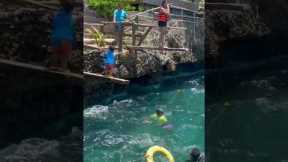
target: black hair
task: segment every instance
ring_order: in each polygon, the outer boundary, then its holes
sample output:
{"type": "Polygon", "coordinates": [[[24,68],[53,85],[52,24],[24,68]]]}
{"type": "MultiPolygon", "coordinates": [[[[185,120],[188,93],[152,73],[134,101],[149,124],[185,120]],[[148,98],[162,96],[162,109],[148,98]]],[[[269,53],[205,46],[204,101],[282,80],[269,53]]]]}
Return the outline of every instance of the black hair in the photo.
{"type": "Polygon", "coordinates": [[[115,48],[113,46],[109,46],[109,50],[114,51],[115,48]]]}
{"type": "Polygon", "coordinates": [[[195,147],[196,148],[193,148],[190,154],[191,160],[193,162],[197,162],[200,156],[200,150],[199,149],[195,147]]]}
{"type": "Polygon", "coordinates": [[[165,6],[165,5],[167,1],[168,0],[162,0],[161,5],[161,6],[166,8],[168,6],[165,6]]]}
{"type": "Polygon", "coordinates": [[[159,114],[164,114],[164,112],[162,110],[158,109],[156,111],[157,116],[159,114]]]}

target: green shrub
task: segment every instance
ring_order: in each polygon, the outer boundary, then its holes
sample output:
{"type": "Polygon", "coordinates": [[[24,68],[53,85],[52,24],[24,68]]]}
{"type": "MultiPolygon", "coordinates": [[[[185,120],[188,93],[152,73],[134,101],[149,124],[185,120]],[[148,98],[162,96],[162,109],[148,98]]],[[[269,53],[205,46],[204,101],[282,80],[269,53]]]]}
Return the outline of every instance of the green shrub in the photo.
{"type": "Polygon", "coordinates": [[[131,2],[133,2],[136,0],[87,0],[88,6],[92,9],[94,9],[97,13],[97,15],[102,17],[107,18],[112,20],[114,11],[117,7],[118,3],[121,3],[123,6],[124,10],[129,12],[130,11],[134,11],[137,9],[131,5],[131,2]]]}

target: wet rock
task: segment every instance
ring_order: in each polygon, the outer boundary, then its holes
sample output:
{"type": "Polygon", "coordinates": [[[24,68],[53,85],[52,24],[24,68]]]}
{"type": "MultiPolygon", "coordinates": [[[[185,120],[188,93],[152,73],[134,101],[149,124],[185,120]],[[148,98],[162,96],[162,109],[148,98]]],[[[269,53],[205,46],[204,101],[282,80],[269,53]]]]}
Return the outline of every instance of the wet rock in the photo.
{"type": "Polygon", "coordinates": [[[207,43],[209,58],[219,54],[219,47],[220,43],[227,40],[240,38],[252,36],[262,36],[267,34],[271,31],[265,23],[264,24],[262,17],[258,14],[257,6],[253,6],[255,7],[249,9],[242,12],[224,12],[220,10],[211,10],[207,8],[205,13],[206,23],[206,35],[208,39],[207,43]]]}
{"type": "Polygon", "coordinates": [[[62,137],[58,140],[49,140],[38,138],[32,138],[24,140],[18,144],[14,144],[7,147],[1,150],[0,151],[0,161],[3,162],[38,162],[42,161],[49,162],[72,162],[81,161],[82,149],[82,132],[78,128],[74,127],[69,135],[62,137]]]}
{"type": "MultiPolygon", "coordinates": [[[[4,32],[0,33],[1,40],[0,41],[0,50],[1,48],[0,56],[1,58],[19,61],[27,63],[32,63],[42,65],[46,65],[47,61],[51,55],[47,48],[51,46],[51,39],[52,19],[56,12],[39,7],[37,7],[28,3],[24,4],[20,3],[12,3],[8,1],[6,2],[0,2],[1,4],[6,6],[0,9],[0,27],[4,32]]],[[[76,50],[72,55],[71,65],[70,66],[72,71],[78,72],[82,71],[79,61],[79,56],[82,57],[82,51],[76,50]]],[[[82,39],[81,35],[82,31],[81,25],[77,24],[76,27],[77,38],[78,37],[82,39]]],[[[77,44],[80,50],[82,45],[82,40],[77,40],[77,44]]]]}

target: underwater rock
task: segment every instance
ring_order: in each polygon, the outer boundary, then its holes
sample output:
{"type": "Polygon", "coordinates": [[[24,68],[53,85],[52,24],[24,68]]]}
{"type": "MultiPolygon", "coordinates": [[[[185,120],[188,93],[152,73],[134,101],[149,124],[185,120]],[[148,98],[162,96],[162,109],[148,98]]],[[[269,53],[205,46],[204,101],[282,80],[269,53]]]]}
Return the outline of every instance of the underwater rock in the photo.
{"type": "Polygon", "coordinates": [[[0,151],[0,161],[3,162],[38,162],[42,161],[49,162],[72,162],[81,161],[80,157],[82,157],[82,132],[78,128],[74,127],[69,135],[62,137],[58,140],[48,140],[40,138],[32,138],[24,140],[18,144],[13,144],[1,150],[0,151]]]}

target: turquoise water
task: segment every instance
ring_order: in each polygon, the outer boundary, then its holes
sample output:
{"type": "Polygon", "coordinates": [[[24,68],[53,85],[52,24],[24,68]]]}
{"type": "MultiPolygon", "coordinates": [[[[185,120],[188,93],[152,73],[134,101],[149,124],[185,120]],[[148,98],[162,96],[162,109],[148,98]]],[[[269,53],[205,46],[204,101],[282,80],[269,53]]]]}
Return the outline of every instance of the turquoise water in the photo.
{"type": "MultiPolygon", "coordinates": [[[[192,146],[198,146],[203,152],[204,148],[204,79],[202,72],[197,74],[182,78],[172,77],[160,83],[147,86],[131,86],[127,92],[118,97],[111,98],[104,104],[96,104],[85,109],[84,114],[84,162],[144,162],[145,160],[143,156],[149,147],[155,145],[160,145],[165,147],[172,153],[175,158],[176,162],[183,162],[187,159],[192,146]],[[169,121],[174,127],[173,131],[168,131],[161,128],[156,123],[148,123],[144,122],[146,118],[154,112],[156,108],[160,108],[164,110],[169,121]]],[[[157,161],[166,161],[160,157],[157,161]]]]}
{"type": "MultiPolygon", "coordinates": [[[[287,127],[288,119],[288,102],[287,98],[288,94],[288,68],[284,69],[283,67],[274,69],[270,68],[261,72],[255,73],[250,77],[243,75],[242,78],[244,78],[237,87],[225,95],[231,106],[224,107],[224,100],[219,100],[216,102],[206,103],[207,114],[206,127],[209,131],[207,135],[207,149],[211,159],[217,162],[225,161],[242,162],[266,162],[287,161],[288,131],[287,127]]],[[[287,61],[285,63],[287,66],[287,61]]]]}

